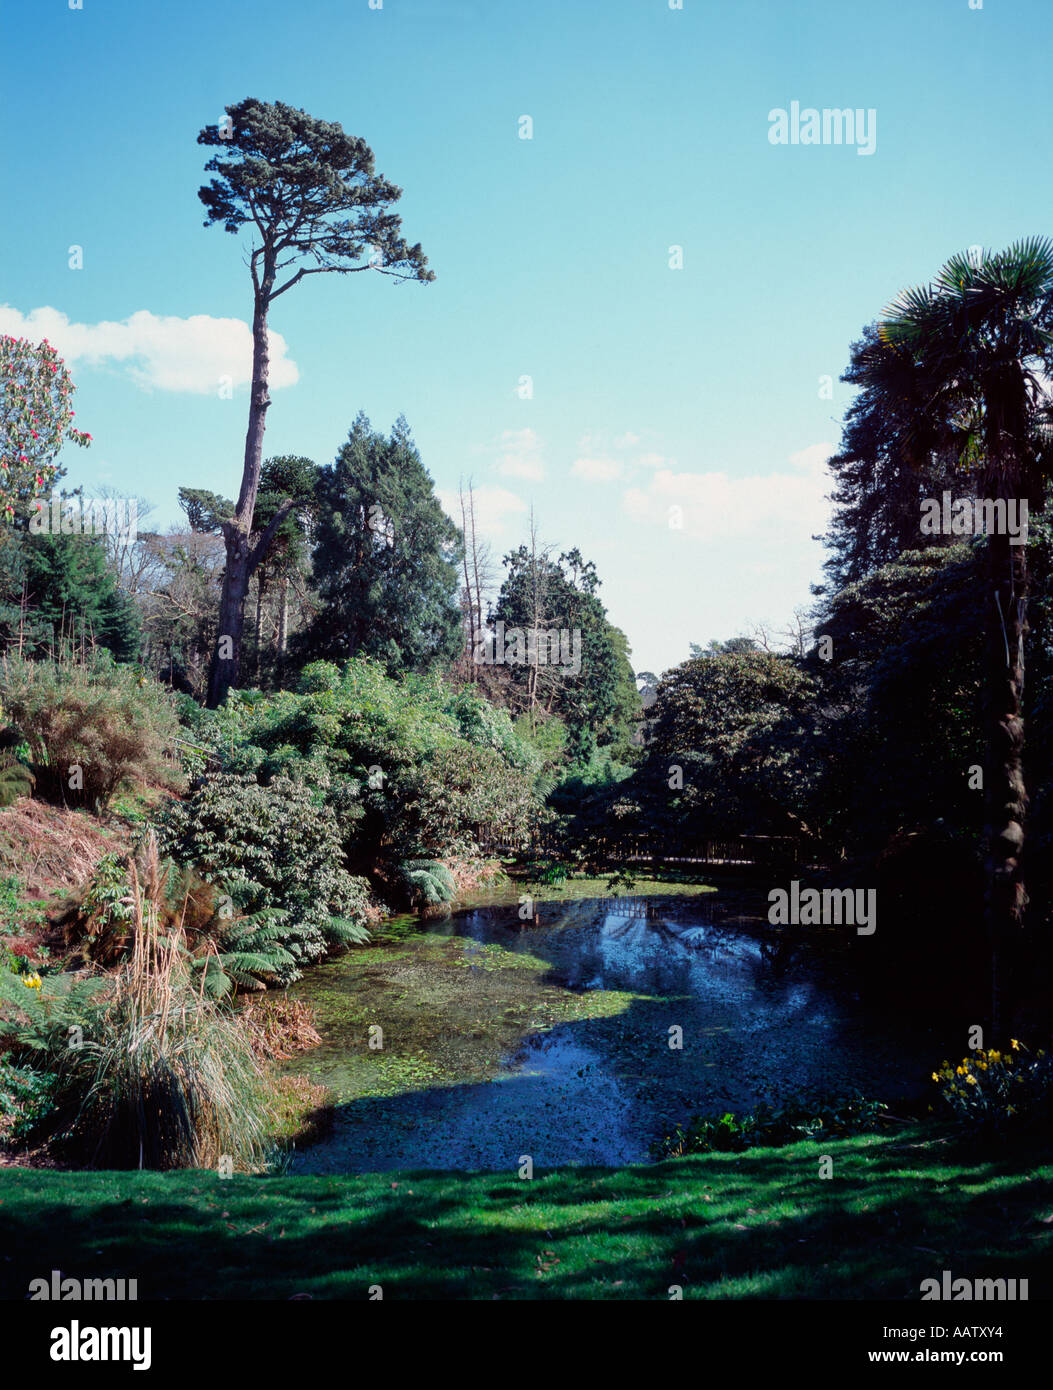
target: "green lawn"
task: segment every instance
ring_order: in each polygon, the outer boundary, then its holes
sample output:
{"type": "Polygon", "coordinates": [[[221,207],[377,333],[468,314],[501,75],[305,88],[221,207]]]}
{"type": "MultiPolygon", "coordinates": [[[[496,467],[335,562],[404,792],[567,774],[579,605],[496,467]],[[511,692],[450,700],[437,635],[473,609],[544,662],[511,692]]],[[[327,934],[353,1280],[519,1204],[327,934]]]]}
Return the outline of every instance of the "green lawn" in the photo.
{"type": "Polygon", "coordinates": [[[370,1285],[381,1284],[385,1298],[666,1298],[671,1284],[698,1298],[887,1298],[918,1301],[920,1281],[949,1268],[956,1277],[1029,1277],[1031,1300],[1048,1298],[1053,1249],[1053,1164],[1049,1157],[973,1158],[930,1127],[891,1137],[873,1135],[731,1155],[708,1155],[622,1169],[566,1168],[521,1181],[515,1174],[402,1172],[345,1177],[220,1178],[207,1171],[171,1174],[77,1173],[0,1168],[0,1297],[23,1299],[29,1280],[57,1268],[70,1275],[138,1278],[140,1298],[366,1298],[370,1285]],[[819,1157],[833,1157],[834,1178],[818,1179],[819,1157]]]}
{"type": "MultiPolygon", "coordinates": [[[[613,871],[592,875],[575,873],[561,882],[553,884],[538,881],[522,866],[505,864],[505,878],[496,882],[489,881],[457,901],[455,908],[466,906],[518,906],[520,894],[527,893],[537,902],[573,902],[590,899],[608,901],[613,897],[643,897],[670,898],[693,897],[718,891],[715,885],[698,875],[674,870],[657,871],[643,864],[625,866],[633,877],[631,887],[622,884],[612,890],[611,886],[613,871]]],[[[419,930],[419,920],[404,913],[397,921],[414,924],[419,930]]]]}

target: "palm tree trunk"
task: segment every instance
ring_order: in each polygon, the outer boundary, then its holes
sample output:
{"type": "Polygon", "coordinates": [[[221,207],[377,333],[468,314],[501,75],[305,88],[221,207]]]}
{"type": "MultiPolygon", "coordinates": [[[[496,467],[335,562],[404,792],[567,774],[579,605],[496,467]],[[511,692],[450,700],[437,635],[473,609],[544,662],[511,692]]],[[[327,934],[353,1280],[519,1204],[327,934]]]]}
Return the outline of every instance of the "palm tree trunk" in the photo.
{"type": "Polygon", "coordinates": [[[1024,721],[1023,716],[1024,660],[1028,582],[1026,546],[1010,544],[1007,534],[991,534],[988,539],[989,591],[987,646],[990,664],[987,719],[988,723],[985,777],[986,902],[985,911],[991,962],[991,1028],[995,1045],[1004,1041],[1003,1032],[1011,1020],[1007,957],[1018,936],[1027,900],[1021,869],[1027,801],[1023,770],[1024,721]]]}

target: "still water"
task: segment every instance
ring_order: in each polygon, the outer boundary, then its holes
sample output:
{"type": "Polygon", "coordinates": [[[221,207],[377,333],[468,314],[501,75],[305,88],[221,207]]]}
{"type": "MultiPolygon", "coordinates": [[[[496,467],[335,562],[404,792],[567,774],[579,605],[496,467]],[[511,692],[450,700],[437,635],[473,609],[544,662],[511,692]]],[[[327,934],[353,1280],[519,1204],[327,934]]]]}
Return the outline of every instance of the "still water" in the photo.
{"type": "Polygon", "coordinates": [[[292,1066],[329,1085],[338,1098],[332,1134],[294,1157],[294,1172],[343,1172],[422,1168],[516,1169],[525,1154],[540,1168],[571,1163],[614,1165],[647,1160],[651,1142],[695,1113],[743,1112],[790,1095],[863,1093],[886,1100],[921,1091],[933,1057],[930,1040],[866,1013],[836,952],[817,952],[786,931],[728,920],[716,894],[690,898],[595,899],[538,905],[539,921],[522,923],[513,903],[466,908],[396,943],[352,952],[311,972],[294,992],[314,1002],[324,1043],[292,1066]]]}

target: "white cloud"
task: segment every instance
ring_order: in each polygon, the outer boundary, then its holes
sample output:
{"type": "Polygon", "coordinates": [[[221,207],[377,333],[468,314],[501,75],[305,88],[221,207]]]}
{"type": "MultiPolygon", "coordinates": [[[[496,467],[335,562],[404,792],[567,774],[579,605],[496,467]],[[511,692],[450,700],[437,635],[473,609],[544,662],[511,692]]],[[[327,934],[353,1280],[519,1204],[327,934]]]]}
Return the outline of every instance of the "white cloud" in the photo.
{"type": "Polygon", "coordinates": [[[572,466],[573,474],[589,482],[611,482],[621,476],[621,466],[617,461],[601,457],[582,457],[575,460],[572,466]]]}
{"type": "Polygon", "coordinates": [[[498,445],[501,452],[496,466],[499,473],[505,476],[516,477],[532,481],[544,480],[545,470],[541,455],[540,441],[535,431],[529,428],[519,430],[504,430],[499,438],[498,445]]]}
{"type": "Polygon", "coordinates": [[[789,456],[790,465],[799,471],[807,473],[816,478],[825,477],[828,460],[835,452],[835,447],[827,443],[821,443],[808,447],[789,456]]]}
{"type": "MultiPolygon", "coordinates": [[[[131,379],[143,389],[199,394],[215,394],[223,377],[230,377],[235,388],[251,382],[252,338],[250,326],[240,319],[195,315],[187,318],[157,315],[142,309],[122,321],[104,321],[94,324],[72,323],[64,313],[51,307],[40,307],[25,315],[10,306],[0,306],[0,332],[40,341],[46,337],[69,367],[123,365],[131,379]]],[[[299,378],[298,366],[288,356],[287,343],[279,333],[270,332],[270,385],[273,390],[295,384],[299,378]]]]}
{"type": "MultiPolygon", "coordinates": [[[[473,488],[477,530],[485,537],[498,539],[508,533],[508,520],[528,511],[526,502],[508,489],[483,485],[473,488]]],[[[461,515],[459,495],[457,491],[449,489],[437,489],[437,495],[443,508],[457,525],[461,526],[461,515]]]]}
{"type": "MultiPolygon", "coordinates": [[[[632,431],[627,431],[613,438],[606,432],[586,431],[577,444],[579,460],[600,461],[609,466],[601,470],[582,471],[574,464],[574,472],[593,481],[607,481],[621,475],[609,472],[615,465],[611,457],[612,451],[620,453],[633,450],[644,442],[644,436],[632,431]]],[[[665,455],[650,450],[646,450],[627,462],[633,465],[655,469],[665,464],[675,467],[675,460],[667,459],[665,455]]]]}
{"type": "Polygon", "coordinates": [[[711,541],[733,538],[764,540],[796,535],[807,538],[826,529],[830,508],[825,496],[831,482],[824,465],[835,449],[829,444],[817,444],[789,456],[791,470],[737,478],[722,472],[697,473],[675,472],[670,468],[658,468],[646,487],[628,488],[623,495],[623,509],[635,522],[669,526],[672,507],[679,508],[683,533],[695,539],[711,541]]]}
{"type": "Polygon", "coordinates": [[[777,632],[789,621],[795,608],[811,606],[810,586],[822,577],[823,547],[811,538],[828,530],[830,481],[824,462],[834,451],[829,444],[815,444],[748,476],[732,476],[719,470],[690,472],[670,461],[653,472],[637,474],[632,487],[621,486],[622,524],[631,527],[628,539],[614,525],[611,532],[634,563],[603,569],[604,599],[616,624],[632,636],[634,668],[658,671],[687,657],[689,643],[738,635],[760,620],[777,632]],[[657,576],[663,602],[655,605],[653,585],[641,582],[641,575],[657,576]],[[670,527],[670,508],[680,507],[682,528],[670,527]]]}

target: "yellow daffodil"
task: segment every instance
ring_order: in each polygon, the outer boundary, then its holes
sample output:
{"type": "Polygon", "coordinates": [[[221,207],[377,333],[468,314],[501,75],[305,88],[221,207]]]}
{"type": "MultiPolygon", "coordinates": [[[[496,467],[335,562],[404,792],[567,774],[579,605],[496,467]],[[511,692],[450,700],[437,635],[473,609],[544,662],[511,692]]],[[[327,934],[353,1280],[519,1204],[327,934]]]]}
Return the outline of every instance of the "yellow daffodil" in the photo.
{"type": "Polygon", "coordinates": [[[970,1074],[966,1079],[967,1084],[973,1085],[977,1084],[976,1078],[970,1074]]]}
{"type": "Polygon", "coordinates": [[[1014,1051],[1020,1050],[1020,1045],[1019,1041],[1015,1039],[1011,1039],[1011,1046],[1014,1051]]]}
{"type": "Polygon", "coordinates": [[[42,984],[39,974],[34,973],[22,977],[23,983],[27,988],[31,988],[40,989],[42,984]]]}

